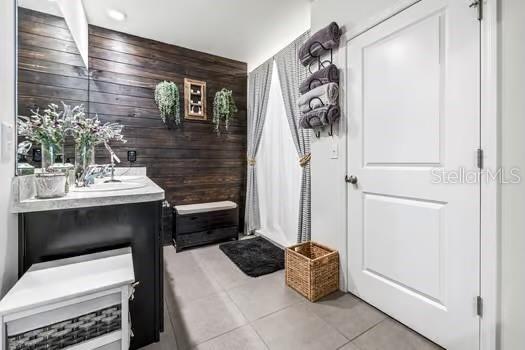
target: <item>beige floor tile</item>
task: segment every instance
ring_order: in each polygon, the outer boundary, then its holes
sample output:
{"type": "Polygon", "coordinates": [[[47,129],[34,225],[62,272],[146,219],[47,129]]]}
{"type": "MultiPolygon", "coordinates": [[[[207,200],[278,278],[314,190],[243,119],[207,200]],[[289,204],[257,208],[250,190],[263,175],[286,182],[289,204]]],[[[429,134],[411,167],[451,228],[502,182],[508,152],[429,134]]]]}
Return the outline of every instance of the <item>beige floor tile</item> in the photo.
{"type": "Polygon", "coordinates": [[[377,324],[385,319],[386,315],[352,295],[347,293],[336,292],[315,303],[308,303],[308,309],[330,324],[335,327],[350,340],[360,335],[377,324]]]}
{"type": "Polygon", "coordinates": [[[254,278],[257,280],[273,279],[277,280],[284,285],[285,285],[285,273],[284,269],[265,275],[254,278]]]}
{"type": "Polygon", "coordinates": [[[300,303],[258,320],[253,323],[254,328],[264,341],[270,350],[326,350],[337,349],[348,342],[348,340],[327,323],[313,313],[309,312],[304,303],[300,303]]]}
{"type": "Polygon", "coordinates": [[[165,318],[165,331],[161,336],[161,341],[144,348],[148,350],[183,350],[188,349],[239,350],[266,349],[307,350],[311,349],[368,350],[433,350],[439,347],[350,294],[335,293],[316,303],[310,303],[294,291],[285,286],[283,270],[256,278],[244,275],[215,245],[176,253],[173,247],[164,247],[165,279],[164,295],[167,307],[165,318]]]}
{"type": "Polygon", "coordinates": [[[173,294],[177,302],[189,301],[213,294],[221,293],[223,290],[215,279],[211,278],[199,264],[198,259],[191,251],[184,251],[180,253],[176,253],[174,247],[164,247],[165,277],[164,283],[173,294]]]}
{"type": "Polygon", "coordinates": [[[342,347],[337,350],[358,350],[360,349],[356,347],[353,343],[350,342],[348,343],[342,347]]]}
{"type": "Polygon", "coordinates": [[[174,329],[175,337],[180,350],[187,349],[228,332],[244,325],[248,322],[247,321],[228,296],[224,293],[220,294],[213,294],[202,298],[184,302],[175,310],[167,303],[170,310],[170,314],[174,329]]]}
{"type": "Polygon", "coordinates": [[[285,286],[280,274],[255,279],[238,287],[226,291],[232,299],[249,321],[253,321],[264,316],[305,300],[299,294],[285,286]]]}
{"type": "Polygon", "coordinates": [[[197,346],[195,350],[266,350],[267,348],[261,339],[250,325],[246,325],[216,338],[210,340],[197,346]]]}
{"type": "Polygon", "coordinates": [[[200,267],[205,272],[207,276],[215,280],[223,289],[227,290],[233,288],[249,281],[253,278],[246,275],[219,249],[218,244],[200,249],[196,249],[192,252],[196,257],[200,267]]]}
{"type": "Polygon", "coordinates": [[[396,321],[388,318],[352,342],[361,350],[437,350],[442,348],[433,343],[396,321]]]}

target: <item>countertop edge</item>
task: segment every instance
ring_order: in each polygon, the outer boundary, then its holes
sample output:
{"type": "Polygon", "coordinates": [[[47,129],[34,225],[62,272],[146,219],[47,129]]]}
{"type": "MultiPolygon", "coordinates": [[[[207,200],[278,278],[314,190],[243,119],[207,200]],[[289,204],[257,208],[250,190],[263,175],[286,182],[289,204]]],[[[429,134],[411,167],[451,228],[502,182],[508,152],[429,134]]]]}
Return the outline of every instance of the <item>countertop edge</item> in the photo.
{"type": "Polygon", "coordinates": [[[151,180],[147,177],[144,177],[149,191],[142,193],[127,193],[119,191],[113,196],[102,196],[90,195],[85,198],[72,198],[68,199],[67,197],[57,198],[56,200],[48,199],[40,201],[33,199],[22,201],[13,200],[9,211],[13,214],[19,214],[23,213],[73,209],[128,204],[161,201],[165,200],[165,191],[151,180]]]}
{"type": "Polygon", "coordinates": [[[165,198],[164,192],[156,194],[126,195],[124,198],[119,199],[113,198],[109,201],[101,203],[99,199],[92,198],[90,199],[82,199],[82,203],[70,203],[64,202],[57,206],[51,207],[46,203],[40,203],[36,202],[28,203],[19,203],[16,208],[12,208],[11,213],[16,214],[34,212],[38,212],[58,210],[76,209],[81,208],[96,207],[118,205],[163,201],[165,198]]]}

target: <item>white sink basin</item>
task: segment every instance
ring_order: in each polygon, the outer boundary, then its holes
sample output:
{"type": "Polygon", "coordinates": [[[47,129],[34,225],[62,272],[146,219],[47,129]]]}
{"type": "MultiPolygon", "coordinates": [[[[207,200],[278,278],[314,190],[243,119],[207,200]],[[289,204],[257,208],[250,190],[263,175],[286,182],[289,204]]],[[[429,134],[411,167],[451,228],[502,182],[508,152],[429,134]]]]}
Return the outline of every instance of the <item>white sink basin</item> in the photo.
{"type": "Polygon", "coordinates": [[[87,187],[74,187],[70,188],[70,192],[96,192],[117,191],[128,190],[140,188],[145,187],[145,184],[140,183],[136,182],[122,181],[124,182],[104,183],[105,182],[96,183],[87,187]]]}
{"type": "MultiPolygon", "coordinates": [[[[136,182],[136,180],[139,180],[144,178],[144,176],[138,176],[125,175],[121,176],[115,176],[114,178],[123,182],[136,182]]],[[[104,180],[104,181],[108,179],[107,177],[102,179],[104,180]]]]}

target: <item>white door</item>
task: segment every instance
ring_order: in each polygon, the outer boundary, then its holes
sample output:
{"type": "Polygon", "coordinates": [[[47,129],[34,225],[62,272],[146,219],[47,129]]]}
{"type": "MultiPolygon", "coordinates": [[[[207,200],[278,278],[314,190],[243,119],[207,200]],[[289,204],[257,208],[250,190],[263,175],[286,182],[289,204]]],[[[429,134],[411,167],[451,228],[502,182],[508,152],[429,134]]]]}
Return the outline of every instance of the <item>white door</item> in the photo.
{"type": "Polygon", "coordinates": [[[347,59],[348,172],[358,184],[348,184],[348,290],[445,348],[462,350],[479,348],[479,320],[476,313],[476,298],[479,292],[480,254],[480,185],[472,178],[477,174],[476,151],[480,143],[480,88],[479,24],[468,0],[424,0],[346,43],[347,59]],[[471,183],[438,183],[440,178],[453,182],[463,173],[471,183]]]}

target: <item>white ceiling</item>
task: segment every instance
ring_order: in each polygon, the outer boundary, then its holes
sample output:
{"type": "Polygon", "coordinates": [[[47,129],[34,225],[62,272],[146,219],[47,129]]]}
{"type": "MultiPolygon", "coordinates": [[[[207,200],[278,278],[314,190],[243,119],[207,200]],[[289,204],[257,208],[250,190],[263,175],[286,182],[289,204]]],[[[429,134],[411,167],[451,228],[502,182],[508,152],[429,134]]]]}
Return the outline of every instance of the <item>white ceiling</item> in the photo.
{"type": "Polygon", "coordinates": [[[310,0],[83,0],[89,23],[135,35],[247,62],[250,70],[256,67],[310,27],[310,0]],[[109,8],[119,10],[125,13],[127,17],[124,22],[117,22],[106,15],[109,8]]]}
{"type": "MultiPolygon", "coordinates": [[[[89,23],[95,25],[196,50],[210,53],[248,63],[249,70],[258,66],[310,27],[310,14],[311,0],[83,0],[89,23]],[[107,15],[107,9],[114,9],[124,12],[127,18],[122,22],[117,22],[107,15]]],[[[49,0],[18,0],[20,6],[31,8],[40,11],[57,14],[57,8],[54,2],[49,0]]]]}
{"type": "Polygon", "coordinates": [[[17,0],[18,6],[35,10],[36,11],[52,14],[53,15],[62,17],[61,12],[57,3],[53,1],[33,0],[17,0]]]}

